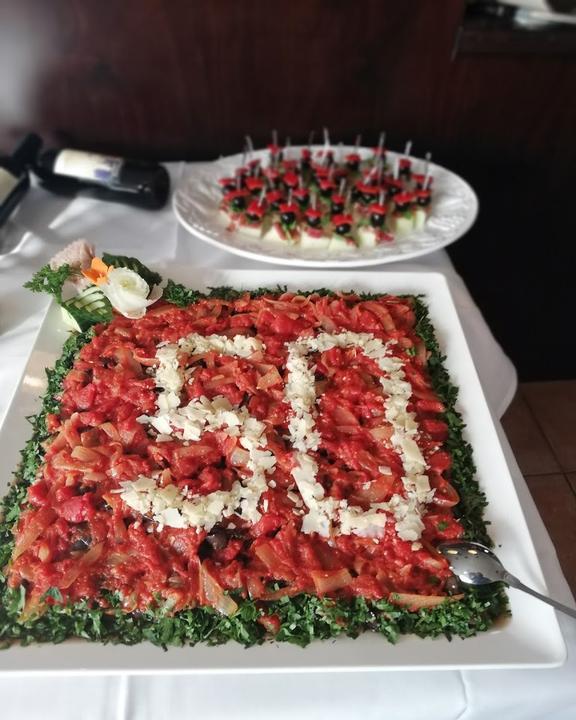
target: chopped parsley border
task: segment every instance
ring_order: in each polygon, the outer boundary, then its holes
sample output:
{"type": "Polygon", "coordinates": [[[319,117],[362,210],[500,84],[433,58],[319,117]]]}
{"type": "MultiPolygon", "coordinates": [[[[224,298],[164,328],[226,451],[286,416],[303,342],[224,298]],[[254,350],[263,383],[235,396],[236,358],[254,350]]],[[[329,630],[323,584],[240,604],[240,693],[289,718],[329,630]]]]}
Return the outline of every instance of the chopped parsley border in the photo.
{"type": "MultiPolygon", "coordinates": [[[[402,634],[414,634],[420,637],[468,637],[489,629],[496,619],[509,612],[507,598],[500,586],[479,590],[465,589],[464,599],[413,612],[383,600],[373,601],[362,598],[334,599],[305,594],[270,602],[254,601],[234,596],[240,607],[232,617],[226,617],[209,607],[199,607],[171,614],[169,609],[160,605],[143,612],[126,613],[121,608],[121,598],[111,593],[104,593],[105,609],[86,601],[64,605],[49,605],[41,616],[21,621],[20,616],[25,600],[25,588],[9,589],[4,571],[10,559],[14,544],[12,530],[25,503],[27,486],[32,483],[43,461],[42,443],[49,435],[46,426],[46,414],[58,412],[58,398],[63,381],[81,348],[94,337],[93,329],[68,337],[54,369],[47,369],[48,385],[40,412],[31,418],[32,435],[21,454],[22,458],[8,493],[0,503],[0,647],[7,647],[14,643],[59,642],[74,637],[105,643],[135,644],[146,640],[164,648],[202,643],[217,645],[233,640],[249,648],[270,639],[259,619],[268,614],[280,618],[281,628],[273,639],[279,642],[289,642],[303,647],[315,640],[343,636],[356,637],[364,631],[375,631],[394,644],[402,634]]],[[[458,390],[450,381],[425,302],[419,297],[412,297],[416,318],[416,332],[423,340],[429,352],[428,368],[434,389],[446,407],[443,417],[449,429],[446,445],[453,459],[451,480],[462,498],[457,510],[467,537],[491,545],[483,516],[486,499],[476,480],[471,446],[463,437],[464,423],[455,406],[458,390]]],[[[168,280],[163,299],[181,308],[207,298],[236,299],[246,292],[227,287],[212,288],[203,293],[168,280]]],[[[249,291],[252,297],[285,292],[285,287],[249,291]]],[[[332,290],[320,289],[299,294],[338,295],[332,290]]],[[[385,294],[358,294],[361,300],[382,298],[385,294]]],[[[55,588],[47,593],[58,601],[60,592],[55,588]]]]}

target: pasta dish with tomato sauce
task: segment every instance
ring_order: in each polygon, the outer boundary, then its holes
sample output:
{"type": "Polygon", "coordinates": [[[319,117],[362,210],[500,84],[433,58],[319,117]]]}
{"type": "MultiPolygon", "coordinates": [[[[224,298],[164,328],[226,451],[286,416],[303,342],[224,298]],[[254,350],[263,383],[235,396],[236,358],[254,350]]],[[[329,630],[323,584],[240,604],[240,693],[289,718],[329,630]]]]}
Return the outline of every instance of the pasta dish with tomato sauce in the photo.
{"type": "Polygon", "coordinates": [[[12,603],[6,639],[60,639],[72,635],[124,642],[147,640],[163,644],[234,639],[249,645],[270,637],[305,644],[314,638],[376,629],[393,641],[399,633],[469,635],[486,628],[503,607],[497,593],[480,600],[457,589],[447,564],[434,545],[483,531],[478,509],[482,504],[445,375],[421,300],[387,295],[365,298],[353,294],[215,291],[189,302],[160,301],[138,321],[119,316],[79,337],[45,411],[33,479],[19,484],[18,517],[10,526],[13,540],[7,560],[5,596],[12,603]]]}

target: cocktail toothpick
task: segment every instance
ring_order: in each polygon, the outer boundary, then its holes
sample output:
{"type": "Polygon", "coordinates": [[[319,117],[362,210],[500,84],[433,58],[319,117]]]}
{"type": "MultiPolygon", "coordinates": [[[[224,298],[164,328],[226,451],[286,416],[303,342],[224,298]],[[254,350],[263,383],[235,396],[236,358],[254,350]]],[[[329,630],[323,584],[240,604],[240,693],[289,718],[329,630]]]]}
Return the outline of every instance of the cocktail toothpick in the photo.
{"type": "Polygon", "coordinates": [[[423,189],[426,189],[429,180],[430,162],[432,155],[430,152],[427,152],[425,156],[424,174],[424,178],[423,189]]]}
{"type": "Polygon", "coordinates": [[[330,141],[329,130],[325,127],[323,130],[324,147],[323,152],[323,165],[328,165],[329,161],[329,151],[331,146],[330,141]]]}
{"type": "Polygon", "coordinates": [[[367,173],[364,178],[364,182],[365,184],[369,184],[377,171],[378,167],[378,163],[375,163],[370,169],[367,173]]]}
{"type": "Polygon", "coordinates": [[[236,189],[239,190],[241,189],[242,181],[242,171],[245,167],[246,161],[246,150],[244,149],[242,156],[240,167],[236,171],[236,189]]]}

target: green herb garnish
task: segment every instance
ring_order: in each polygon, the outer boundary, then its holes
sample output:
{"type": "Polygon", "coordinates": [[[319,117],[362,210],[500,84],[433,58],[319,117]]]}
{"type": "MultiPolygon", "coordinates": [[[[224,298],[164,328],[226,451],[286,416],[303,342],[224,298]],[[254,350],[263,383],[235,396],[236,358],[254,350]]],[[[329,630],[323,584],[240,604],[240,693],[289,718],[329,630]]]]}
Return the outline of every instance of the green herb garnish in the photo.
{"type": "Polygon", "coordinates": [[[45,292],[53,296],[59,304],[62,304],[62,290],[65,282],[73,276],[78,274],[78,271],[65,264],[53,271],[48,264],[34,274],[31,280],[24,284],[25,288],[37,293],[45,292]]]}
{"type": "Polygon", "coordinates": [[[484,509],[487,504],[485,495],[480,488],[477,480],[472,448],[463,436],[465,427],[462,417],[455,407],[458,391],[451,381],[444,364],[445,358],[442,354],[430,320],[427,307],[420,297],[415,297],[413,301],[416,318],[416,333],[422,338],[430,355],[427,365],[434,389],[444,404],[446,409],[441,417],[448,424],[448,437],[443,446],[450,452],[452,458],[451,481],[460,495],[460,503],[454,508],[454,512],[464,527],[466,539],[473,540],[492,547],[492,542],[488,534],[483,516],[484,509]]]}

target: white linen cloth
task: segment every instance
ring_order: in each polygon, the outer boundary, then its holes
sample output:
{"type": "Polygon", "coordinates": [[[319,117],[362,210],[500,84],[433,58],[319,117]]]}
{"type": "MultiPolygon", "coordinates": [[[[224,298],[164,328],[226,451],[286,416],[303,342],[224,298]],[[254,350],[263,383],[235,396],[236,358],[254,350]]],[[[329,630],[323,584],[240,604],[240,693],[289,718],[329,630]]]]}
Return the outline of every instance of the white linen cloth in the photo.
{"type": "MultiPolygon", "coordinates": [[[[301,674],[210,676],[0,678],[1,717],[26,720],[39,717],[62,720],[149,720],[201,717],[205,720],[234,716],[235,720],[301,717],[307,719],[392,718],[438,720],[500,718],[572,720],[576,715],[576,624],[565,616],[558,615],[568,650],[568,659],[563,668],[548,670],[392,672],[343,674],[301,674]]],[[[170,208],[154,213],[86,199],[65,200],[34,187],[14,219],[0,233],[0,424],[5,415],[48,300],[23,290],[21,285],[61,247],[80,236],[96,244],[98,250],[136,256],[146,263],[187,265],[209,269],[236,268],[261,268],[264,279],[268,265],[231,255],[197,240],[179,226],[170,208]]],[[[443,272],[447,278],[490,406],[496,418],[502,415],[516,391],[516,371],[491,334],[479,310],[443,250],[413,261],[379,266],[382,273],[403,270],[443,272]]],[[[515,462],[506,439],[501,435],[551,595],[568,604],[574,602],[558,563],[554,549],[515,462]]],[[[182,163],[169,166],[175,181],[186,168],[182,163]]]]}

